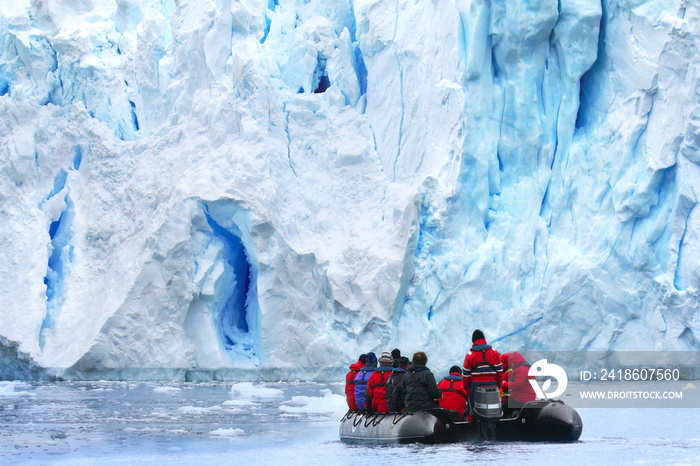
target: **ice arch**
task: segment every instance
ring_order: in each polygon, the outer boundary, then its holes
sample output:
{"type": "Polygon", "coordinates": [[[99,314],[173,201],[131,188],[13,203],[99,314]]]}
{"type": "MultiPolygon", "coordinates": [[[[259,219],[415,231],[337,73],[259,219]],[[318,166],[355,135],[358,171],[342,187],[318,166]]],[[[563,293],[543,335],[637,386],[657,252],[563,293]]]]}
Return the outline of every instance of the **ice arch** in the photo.
{"type": "Polygon", "coordinates": [[[259,366],[261,353],[260,342],[259,308],[257,294],[257,280],[258,272],[257,261],[249,244],[245,213],[232,202],[217,201],[209,203],[201,202],[202,218],[193,220],[193,255],[195,268],[194,283],[198,290],[198,296],[191,304],[185,323],[185,331],[195,344],[199,368],[210,365],[217,367],[225,366],[259,366]]]}

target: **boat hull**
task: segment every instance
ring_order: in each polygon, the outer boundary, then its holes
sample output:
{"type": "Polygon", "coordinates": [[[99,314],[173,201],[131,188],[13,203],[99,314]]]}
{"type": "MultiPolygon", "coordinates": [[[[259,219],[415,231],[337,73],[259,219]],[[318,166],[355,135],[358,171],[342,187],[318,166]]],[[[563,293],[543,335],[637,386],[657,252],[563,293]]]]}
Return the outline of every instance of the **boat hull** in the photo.
{"type": "Polygon", "coordinates": [[[496,430],[496,439],[504,441],[569,442],[573,442],[578,440],[582,432],[583,426],[582,420],[576,410],[560,401],[541,400],[528,403],[521,410],[516,418],[499,420],[496,430]]]}
{"type": "MultiPolygon", "coordinates": [[[[378,443],[447,443],[469,441],[475,441],[479,439],[478,427],[476,422],[469,423],[456,421],[451,413],[440,408],[410,414],[404,413],[371,413],[367,414],[349,411],[341,420],[340,433],[341,440],[347,442],[378,443]]],[[[496,440],[504,441],[573,442],[579,439],[583,426],[581,419],[576,411],[562,402],[546,400],[529,403],[522,408],[516,417],[496,421],[496,440]]]]}
{"type": "Polygon", "coordinates": [[[366,414],[350,411],[341,419],[340,434],[341,440],[348,442],[387,443],[411,443],[415,442],[428,443],[447,443],[461,441],[468,437],[473,436],[476,432],[469,423],[456,423],[449,420],[449,414],[446,410],[435,409],[411,414],[403,413],[374,413],[366,414]]]}

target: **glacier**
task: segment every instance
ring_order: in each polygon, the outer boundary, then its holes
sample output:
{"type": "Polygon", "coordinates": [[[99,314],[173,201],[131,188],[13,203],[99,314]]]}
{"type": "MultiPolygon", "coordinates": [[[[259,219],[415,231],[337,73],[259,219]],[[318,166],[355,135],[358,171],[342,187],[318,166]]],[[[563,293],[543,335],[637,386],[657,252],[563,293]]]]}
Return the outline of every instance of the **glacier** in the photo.
{"type": "Polygon", "coordinates": [[[699,350],[700,220],[696,190],[700,183],[700,6],[689,0],[119,0],[0,0],[0,212],[0,378],[55,376],[70,378],[183,378],[332,379],[361,353],[400,347],[405,354],[424,349],[434,367],[461,363],[476,327],[500,350],[699,350]]]}

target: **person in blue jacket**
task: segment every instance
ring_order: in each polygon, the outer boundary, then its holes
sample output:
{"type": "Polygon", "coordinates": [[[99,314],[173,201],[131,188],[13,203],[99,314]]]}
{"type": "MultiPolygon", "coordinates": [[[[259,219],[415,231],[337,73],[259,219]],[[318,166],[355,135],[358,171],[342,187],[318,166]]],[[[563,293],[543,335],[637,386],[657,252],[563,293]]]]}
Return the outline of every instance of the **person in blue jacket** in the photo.
{"type": "Polygon", "coordinates": [[[359,371],[355,378],[355,400],[357,404],[358,410],[370,410],[372,406],[366,407],[364,403],[366,387],[370,377],[377,366],[377,358],[374,352],[368,352],[366,356],[365,366],[359,371]]]}

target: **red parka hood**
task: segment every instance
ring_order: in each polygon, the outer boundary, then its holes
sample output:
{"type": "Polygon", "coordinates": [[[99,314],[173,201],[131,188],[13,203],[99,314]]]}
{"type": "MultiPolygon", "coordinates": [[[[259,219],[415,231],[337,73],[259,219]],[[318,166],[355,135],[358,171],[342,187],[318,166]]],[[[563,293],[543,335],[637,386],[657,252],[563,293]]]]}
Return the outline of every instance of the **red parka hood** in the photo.
{"type": "Polygon", "coordinates": [[[364,367],[364,363],[358,360],[357,362],[350,365],[350,370],[352,371],[356,371],[361,369],[364,367]]]}
{"type": "Polygon", "coordinates": [[[520,353],[516,352],[513,352],[509,354],[508,361],[508,367],[514,369],[519,366],[525,363],[526,362],[524,358],[520,353]]]}

